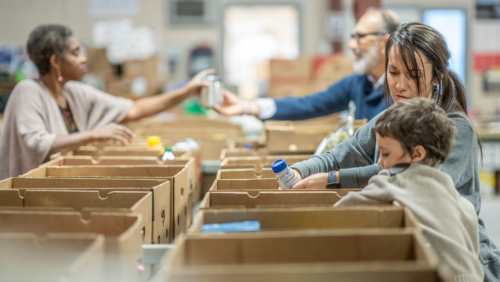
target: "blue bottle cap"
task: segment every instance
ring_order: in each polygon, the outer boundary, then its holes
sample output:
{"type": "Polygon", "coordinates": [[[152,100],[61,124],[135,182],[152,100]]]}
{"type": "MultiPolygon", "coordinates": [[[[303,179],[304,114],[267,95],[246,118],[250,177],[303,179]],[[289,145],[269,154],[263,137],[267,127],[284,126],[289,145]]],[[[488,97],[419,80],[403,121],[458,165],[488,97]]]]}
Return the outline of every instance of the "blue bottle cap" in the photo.
{"type": "Polygon", "coordinates": [[[271,166],[271,167],[274,173],[279,173],[286,169],[288,166],[285,160],[283,159],[277,159],[271,166]]]}
{"type": "Polygon", "coordinates": [[[248,143],[243,146],[247,149],[253,149],[253,147],[254,147],[252,143],[248,143]]]}

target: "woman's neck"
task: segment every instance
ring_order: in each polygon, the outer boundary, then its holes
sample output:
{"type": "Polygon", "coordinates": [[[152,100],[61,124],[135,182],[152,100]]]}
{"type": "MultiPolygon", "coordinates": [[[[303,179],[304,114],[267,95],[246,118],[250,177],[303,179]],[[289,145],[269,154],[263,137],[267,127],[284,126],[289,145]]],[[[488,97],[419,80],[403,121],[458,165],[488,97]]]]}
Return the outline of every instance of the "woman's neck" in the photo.
{"type": "Polygon", "coordinates": [[[48,74],[40,78],[56,101],[59,106],[65,108],[66,106],[66,101],[62,96],[62,92],[65,82],[66,81],[60,82],[58,81],[57,77],[51,74],[48,74]]]}

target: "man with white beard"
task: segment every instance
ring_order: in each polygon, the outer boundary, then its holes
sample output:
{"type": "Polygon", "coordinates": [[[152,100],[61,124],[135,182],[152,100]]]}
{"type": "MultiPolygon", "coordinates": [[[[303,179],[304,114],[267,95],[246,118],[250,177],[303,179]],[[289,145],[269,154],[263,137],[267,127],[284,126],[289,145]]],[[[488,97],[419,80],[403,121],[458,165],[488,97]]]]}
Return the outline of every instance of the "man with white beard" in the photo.
{"type": "Polygon", "coordinates": [[[280,99],[263,98],[250,102],[242,101],[233,93],[225,90],[223,106],[213,108],[221,114],[233,116],[234,115],[250,114],[262,119],[285,120],[303,120],[333,114],[348,109],[349,101],[354,101],[356,105],[355,119],[367,118],[369,120],[387,108],[383,96],[383,89],[385,77],[385,49],[387,40],[399,24],[399,18],[393,11],[384,9],[375,9],[367,12],[361,17],[356,25],[348,46],[354,53],[355,59],[353,66],[354,74],[346,77],[329,87],[324,91],[302,97],[288,97],[280,99]]]}

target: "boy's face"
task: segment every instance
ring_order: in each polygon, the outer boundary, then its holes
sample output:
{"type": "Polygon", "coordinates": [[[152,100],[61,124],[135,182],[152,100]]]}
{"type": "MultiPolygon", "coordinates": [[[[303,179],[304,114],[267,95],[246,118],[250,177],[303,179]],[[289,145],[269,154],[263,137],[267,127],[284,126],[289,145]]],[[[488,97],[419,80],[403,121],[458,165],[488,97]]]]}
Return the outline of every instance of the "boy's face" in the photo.
{"type": "Polygon", "coordinates": [[[378,146],[380,153],[378,164],[384,168],[382,169],[388,169],[398,164],[407,163],[411,163],[415,161],[410,155],[404,151],[399,141],[389,137],[382,137],[376,132],[376,138],[378,146]]]}

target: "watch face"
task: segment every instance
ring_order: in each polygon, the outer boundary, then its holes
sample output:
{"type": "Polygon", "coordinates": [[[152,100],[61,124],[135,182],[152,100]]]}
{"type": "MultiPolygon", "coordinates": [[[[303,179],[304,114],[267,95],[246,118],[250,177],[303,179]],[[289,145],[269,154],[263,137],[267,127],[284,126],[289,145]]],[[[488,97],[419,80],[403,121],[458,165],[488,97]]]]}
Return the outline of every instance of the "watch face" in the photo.
{"type": "Polygon", "coordinates": [[[340,187],[339,183],[330,183],[327,185],[327,189],[329,189],[340,188],[340,187]]]}

